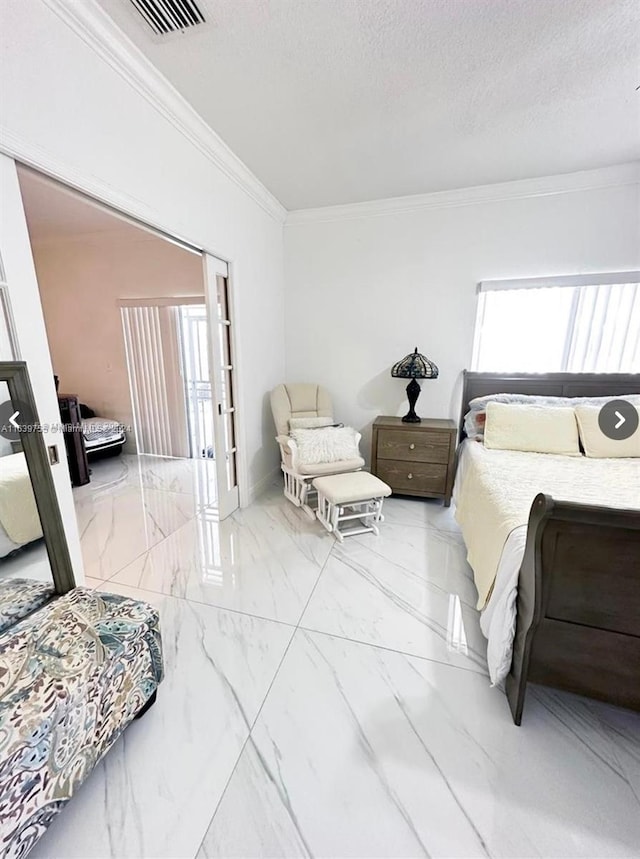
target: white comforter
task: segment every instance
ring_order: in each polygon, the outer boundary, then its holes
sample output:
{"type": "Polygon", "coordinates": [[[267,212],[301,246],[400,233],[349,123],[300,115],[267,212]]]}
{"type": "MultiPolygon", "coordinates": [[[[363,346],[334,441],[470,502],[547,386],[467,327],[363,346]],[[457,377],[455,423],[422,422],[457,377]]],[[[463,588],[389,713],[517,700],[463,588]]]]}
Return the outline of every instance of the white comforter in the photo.
{"type": "Polygon", "coordinates": [[[7,456],[0,457],[0,522],[9,539],[15,544],[22,545],[42,537],[43,533],[24,453],[17,453],[7,456]]]}
{"type": "Polygon", "coordinates": [[[482,443],[467,440],[462,444],[454,490],[457,520],[461,526],[478,591],[482,630],[488,641],[488,665],[493,684],[500,684],[510,669],[516,614],[517,581],[526,541],[526,526],[532,501],[542,491],[556,499],[618,507],[640,509],[640,459],[594,459],[486,449],[482,443]]]}

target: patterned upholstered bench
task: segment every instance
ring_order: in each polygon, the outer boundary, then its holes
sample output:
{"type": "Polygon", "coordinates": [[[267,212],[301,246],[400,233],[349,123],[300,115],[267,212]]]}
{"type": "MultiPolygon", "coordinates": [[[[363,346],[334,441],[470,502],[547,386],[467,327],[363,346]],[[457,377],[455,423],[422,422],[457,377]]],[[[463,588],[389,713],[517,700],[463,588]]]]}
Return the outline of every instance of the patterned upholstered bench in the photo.
{"type": "Polygon", "coordinates": [[[24,857],[133,718],[142,714],[153,702],[164,673],[158,612],[147,604],[116,595],[102,594],[79,588],[54,599],[0,635],[0,856],[10,859],[24,857]]]}

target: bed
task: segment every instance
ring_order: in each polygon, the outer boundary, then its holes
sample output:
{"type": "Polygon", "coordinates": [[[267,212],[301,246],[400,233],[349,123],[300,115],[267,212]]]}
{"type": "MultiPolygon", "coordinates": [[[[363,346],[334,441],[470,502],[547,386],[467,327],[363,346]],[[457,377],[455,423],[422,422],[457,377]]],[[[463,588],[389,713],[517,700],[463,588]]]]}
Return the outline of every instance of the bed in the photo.
{"type": "MultiPolygon", "coordinates": [[[[489,449],[461,434],[455,488],[456,513],[466,544],[476,583],[482,630],[488,639],[488,661],[493,683],[504,683],[515,723],[520,725],[528,680],[554,686],[640,710],[640,459],[594,459],[489,449]]],[[[640,375],[598,374],[497,375],[464,373],[463,417],[472,398],[497,392],[572,397],[621,396],[640,392],[640,375]]]]}
{"type": "Polygon", "coordinates": [[[24,452],[0,456],[0,558],[6,557],[23,546],[42,538],[43,533],[24,452]]]}

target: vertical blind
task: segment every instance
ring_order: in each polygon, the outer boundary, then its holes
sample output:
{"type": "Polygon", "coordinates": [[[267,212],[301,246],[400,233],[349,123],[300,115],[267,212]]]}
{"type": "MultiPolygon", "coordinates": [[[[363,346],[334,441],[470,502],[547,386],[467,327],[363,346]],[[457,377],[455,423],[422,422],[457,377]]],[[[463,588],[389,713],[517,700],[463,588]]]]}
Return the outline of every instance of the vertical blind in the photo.
{"type": "Polygon", "coordinates": [[[164,365],[160,313],[163,308],[156,306],[128,306],[121,307],[136,427],[136,434],[139,453],[172,456],[172,440],[167,390],[164,365]]]}
{"type": "Polygon", "coordinates": [[[480,286],[474,348],[473,369],[480,371],[515,372],[640,372],[640,272],[622,272],[580,277],[562,277],[545,279],[484,282],[480,286]]]}
{"type": "Polygon", "coordinates": [[[568,343],[566,369],[571,372],[631,372],[640,371],[640,284],[630,283],[614,285],[603,285],[575,288],[573,322],[567,336],[568,343]]]}

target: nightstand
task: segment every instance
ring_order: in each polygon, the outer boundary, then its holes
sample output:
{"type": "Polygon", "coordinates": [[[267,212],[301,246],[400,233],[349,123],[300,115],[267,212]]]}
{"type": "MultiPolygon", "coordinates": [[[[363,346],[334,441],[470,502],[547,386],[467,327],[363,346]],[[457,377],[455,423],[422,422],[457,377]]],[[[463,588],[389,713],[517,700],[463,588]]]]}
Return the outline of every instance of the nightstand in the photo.
{"type": "Polygon", "coordinates": [[[380,416],[373,423],[372,442],[371,471],[392,488],[393,493],[424,497],[443,497],[445,506],[450,506],[453,483],[457,427],[454,421],[446,419],[422,419],[420,423],[404,423],[400,417],[380,416]]]}

